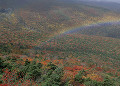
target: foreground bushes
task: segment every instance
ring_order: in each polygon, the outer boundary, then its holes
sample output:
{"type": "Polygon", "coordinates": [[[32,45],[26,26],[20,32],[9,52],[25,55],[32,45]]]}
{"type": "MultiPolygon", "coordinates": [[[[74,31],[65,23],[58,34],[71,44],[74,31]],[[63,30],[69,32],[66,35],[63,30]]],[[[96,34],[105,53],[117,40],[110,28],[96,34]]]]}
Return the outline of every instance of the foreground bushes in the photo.
{"type": "Polygon", "coordinates": [[[79,83],[79,85],[83,85],[84,84],[86,86],[115,86],[113,81],[108,78],[108,77],[106,78],[101,82],[96,81],[91,79],[88,77],[87,76],[87,72],[84,70],[79,71],[78,74],[76,74],[73,81],[71,83],[71,79],[66,79],[64,82],[62,79],[64,76],[64,71],[62,67],[59,67],[51,62],[50,62],[46,65],[41,64],[43,63],[37,62],[35,60],[31,61],[30,62],[27,58],[24,62],[23,60],[24,64],[17,64],[16,61],[20,59],[15,59],[17,60],[13,61],[10,59],[4,59],[4,60],[0,58],[0,82],[1,86],[3,85],[10,86],[18,86],[16,85],[25,86],[23,85],[29,86],[33,85],[48,86],[68,86],[70,85],[77,86],[74,84],[79,83]],[[8,62],[10,63],[7,63],[8,62]]]}

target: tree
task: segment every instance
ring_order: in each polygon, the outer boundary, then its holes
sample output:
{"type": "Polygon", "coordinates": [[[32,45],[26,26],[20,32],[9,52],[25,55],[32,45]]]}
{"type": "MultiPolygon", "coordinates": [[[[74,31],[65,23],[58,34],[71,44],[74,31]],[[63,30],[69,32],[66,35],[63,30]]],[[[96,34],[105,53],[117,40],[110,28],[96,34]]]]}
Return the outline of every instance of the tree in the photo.
{"type": "Polygon", "coordinates": [[[111,80],[107,77],[106,76],[103,82],[103,86],[115,86],[113,81],[111,80]]]}
{"type": "Polygon", "coordinates": [[[87,86],[103,86],[102,83],[103,82],[98,82],[94,80],[89,79],[91,78],[86,78],[84,84],[87,86]]]}
{"type": "Polygon", "coordinates": [[[61,80],[63,73],[63,69],[61,68],[56,68],[53,72],[53,70],[50,71],[52,72],[48,74],[48,73],[43,76],[44,77],[44,81],[42,82],[42,86],[60,86],[61,84],[61,80]]]}
{"type": "Polygon", "coordinates": [[[50,67],[49,70],[54,70],[58,67],[56,65],[52,64],[52,62],[49,62],[47,66],[50,67]]]}
{"type": "Polygon", "coordinates": [[[75,81],[76,81],[82,84],[83,82],[84,84],[85,79],[81,77],[86,76],[86,74],[84,70],[81,71],[78,71],[80,72],[76,75],[75,76],[75,81]]]}
{"type": "Polygon", "coordinates": [[[36,62],[34,61],[30,63],[27,59],[25,62],[25,64],[26,65],[22,66],[22,71],[21,69],[18,73],[19,79],[21,78],[30,79],[36,81],[40,76],[41,78],[41,73],[42,75],[41,70],[42,64],[40,63],[36,64],[36,62]]]}
{"type": "Polygon", "coordinates": [[[40,64],[39,62],[37,65],[38,68],[41,68],[42,66],[41,62],[40,64]]]}
{"type": "Polygon", "coordinates": [[[26,66],[30,64],[30,61],[27,59],[26,58],[25,65],[26,66]]]}
{"type": "Polygon", "coordinates": [[[6,67],[10,69],[11,69],[12,66],[8,63],[4,63],[4,62],[0,57],[0,74],[4,73],[3,72],[2,69],[6,68],[6,67]]]}

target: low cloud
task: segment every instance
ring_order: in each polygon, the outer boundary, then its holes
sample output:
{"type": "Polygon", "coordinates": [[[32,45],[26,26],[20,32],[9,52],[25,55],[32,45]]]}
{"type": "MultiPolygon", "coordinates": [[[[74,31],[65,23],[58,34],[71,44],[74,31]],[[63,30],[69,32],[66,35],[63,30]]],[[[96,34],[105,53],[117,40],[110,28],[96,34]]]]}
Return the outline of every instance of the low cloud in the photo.
{"type": "MultiPolygon", "coordinates": [[[[120,0],[88,0],[89,1],[102,1],[109,2],[113,2],[120,3],[120,0]]],[[[87,1],[87,0],[86,0],[86,1],[87,1]]]]}

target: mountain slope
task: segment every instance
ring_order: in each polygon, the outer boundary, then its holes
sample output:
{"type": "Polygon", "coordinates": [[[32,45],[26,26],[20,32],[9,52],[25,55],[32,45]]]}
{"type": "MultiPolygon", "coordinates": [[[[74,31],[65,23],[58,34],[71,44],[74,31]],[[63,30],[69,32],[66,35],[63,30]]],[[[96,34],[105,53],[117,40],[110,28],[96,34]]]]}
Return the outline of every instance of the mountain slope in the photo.
{"type": "Polygon", "coordinates": [[[14,85],[27,86],[31,85],[48,86],[84,86],[82,85],[91,86],[108,86],[113,85],[119,86],[120,82],[120,43],[119,34],[119,24],[114,24],[105,26],[101,26],[97,27],[96,26],[87,29],[83,29],[83,30],[77,33],[67,33],[67,31],[76,30],[73,28],[80,27],[86,27],[90,25],[101,23],[106,23],[120,21],[120,14],[104,8],[93,6],[87,5],[83,3],[77,3],[72,0],[68,1],[69,0],[0,0],[0,16],[0,86],[10,86],[14,85]],[[94,35],[93,32],[97,32],[94,35]]]}
{"type": "MultiPolygon", "coordinates": [[[[49,39],[49,37],[54,36],[65,31],[75,27],[91,24],[97,22],[103,22],[119,20],[119,14],[106,9],[98,8],[91,6],[83,4],[69,3],[60,1],[46,0],[39,0],[37,1],[26,1],[25,6],[17,8],[18,9],[12,9],[12,12],[6,13],[0,13],[0,17],[1,21],[0,22],[1,34],[3,34],[1,40],[2,38],[1,42],[2,40],[4,43],[7,38],[7,42],[12,42],[12,40],[16,43],[21,41],[26,43],[33,44],[35,45],[40,43],[42,41],[49,39]],[[10,35],[8,36],[10,37],[4,37],[5,34],[3,33],[6,33],[10,35]],[[20,34],[24,34],[25,37],[20,37],[20,34]],[[24,33],[28,34],[29,35],[27,37],[24,33]],[[10,34],[8,33],[10,32],[13,34],[10,34]],[[35,34],[36,32],[39,34],[35,34]],[[30,33],[31,36],[29,36],[30,33]],[[37,40],[38,42],[38,43],[36,42],[37,40]],[[35,42],[37,44],[34,44],[35,42]],[[30,3],[33,2],[35,3],[30,3]],[[44,5],[39,5],[42,4],[44,5]],[[34,40],[32,39],[35,38],[34,40]],[[31,34],[32,32],[33,34],[31,34]]],[[[16,4],[17,2],[17,0],[16,0],[16,4]]],[[[8,8],[7,6],[6,10],[8,8]]],[[[12,1],[7,1],[10,2],[12,1]]]]}
{"type": "MultiPolygon", "coordinates": [[[[37,48],[36,48],[39,52],[43,52],[43,50],[45,54],[44,58],[55,59],[64,59],[66,61],[70,59],[77,58],[75,59],[80,60],[79,64],[81,64],[82,66],[83,62],[86,67],[91,67],[91,69],[93,65],[101,68],[101,72],[98,73],[103,75],[103,74],[107,75],[107,74],[111,73],[110,77],[115,75],[115,72],[112,71],[116,71],[116,74],[119,74],[120,62],[120,44],[120,40],[118,39],[106,37],[95,36],[91,36],[79,34],[65,34],[67,35],[62,35],[54,38],[50,40],[45,42],[40,46],[37,48]],[[109,70],[109,73],[108,72],[107,70],[109,70]]],[[[72,60],[70,64],[69,62],[68,65],[65,61],[64,63],[71,67],[72,65],[73,67],[72,60]]],[[[94,68],[93,66],[93,70],[95,70],[94,68]]]]}

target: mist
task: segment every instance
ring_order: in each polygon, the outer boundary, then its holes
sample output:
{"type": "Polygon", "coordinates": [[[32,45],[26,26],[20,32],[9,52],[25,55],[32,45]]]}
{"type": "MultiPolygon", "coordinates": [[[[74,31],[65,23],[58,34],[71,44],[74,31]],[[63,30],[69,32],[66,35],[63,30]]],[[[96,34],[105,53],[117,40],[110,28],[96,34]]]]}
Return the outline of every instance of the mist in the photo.
{"type": "Polygon", "coordinates": [[[84,0],[87,1],[97,1],[108,2],[113,2],[120,3],[120,0],[84,0]]]}

